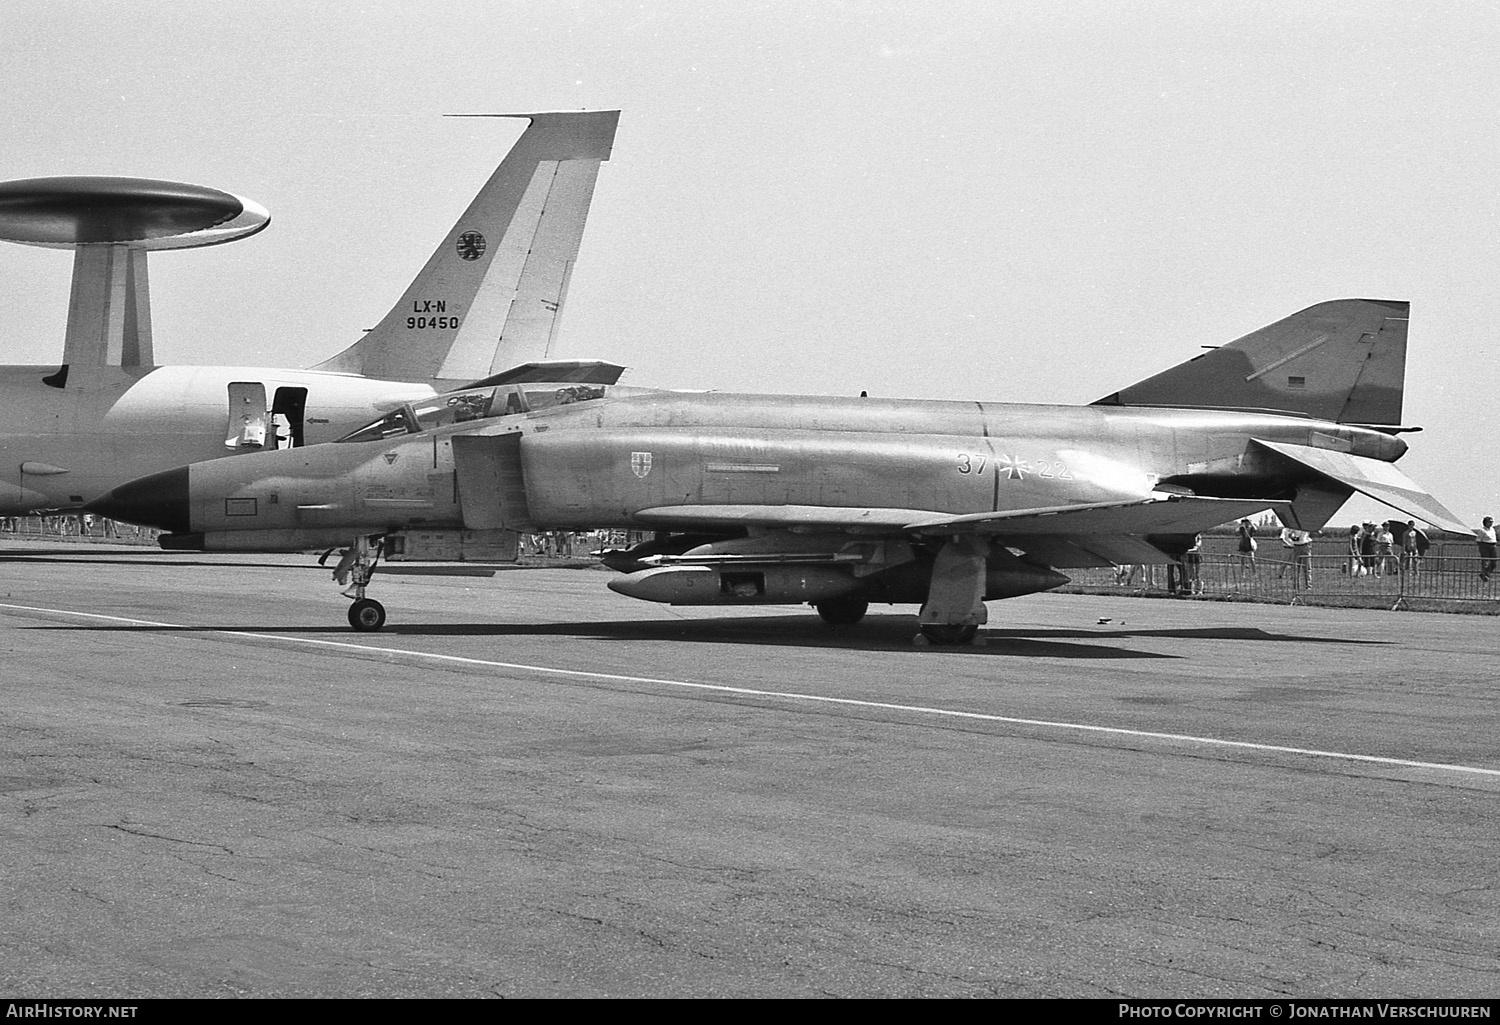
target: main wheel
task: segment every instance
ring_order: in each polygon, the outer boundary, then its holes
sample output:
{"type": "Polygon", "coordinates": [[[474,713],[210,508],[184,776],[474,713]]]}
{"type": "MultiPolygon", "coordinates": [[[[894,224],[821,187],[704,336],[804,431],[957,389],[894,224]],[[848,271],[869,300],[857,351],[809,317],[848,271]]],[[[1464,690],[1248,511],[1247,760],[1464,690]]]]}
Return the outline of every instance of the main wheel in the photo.
{"type": "Polygon", "coordinates": [[[934,644],[952,646],[969,644],[978,634],[978,625],[932,624],[920,626],[920,632],[934,644]]]}
{"type": "Polygon", "coordinates": [[[820,616],[829,625],[851,625],[860,621],[866,614],[868,607],[868,601],[849,599],[832,599],[813,605],[820,616]]]}
{"type": "Polygon", "coordinates": [[[353,602],[348,613],[348,621],[354,630],[362,632],[371,632],[380,630],[386,619],[386,613],[381,603],[372,599],[364,598],[353,602]]]}

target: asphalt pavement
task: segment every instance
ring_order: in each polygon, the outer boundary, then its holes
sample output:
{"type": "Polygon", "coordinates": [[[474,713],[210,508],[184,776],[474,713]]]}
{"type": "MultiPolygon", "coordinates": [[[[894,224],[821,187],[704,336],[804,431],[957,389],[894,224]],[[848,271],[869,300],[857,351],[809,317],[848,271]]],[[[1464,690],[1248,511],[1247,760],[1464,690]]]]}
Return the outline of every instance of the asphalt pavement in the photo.
{"type": "Polygon", "coordinates": [[[1493,869],[1500,805],[1500,637],[1495,618],[1046,594],[992,604],[982,649],[914,648],[915,610],[877,608],[857,628],[828,628],[807,609],[696,609],[645,605],[606,591],[600,570],[508,570],[489,576],[377,575],[373,592],[390,610],[385,631],[358,635],[345,625],[346,602],[310,558],[229,556],[3,543],[0,553],[0,994],[8,997],[337,996],[677,996],[1492,997],[1500,995],[1500,916],[1493,869]]]}

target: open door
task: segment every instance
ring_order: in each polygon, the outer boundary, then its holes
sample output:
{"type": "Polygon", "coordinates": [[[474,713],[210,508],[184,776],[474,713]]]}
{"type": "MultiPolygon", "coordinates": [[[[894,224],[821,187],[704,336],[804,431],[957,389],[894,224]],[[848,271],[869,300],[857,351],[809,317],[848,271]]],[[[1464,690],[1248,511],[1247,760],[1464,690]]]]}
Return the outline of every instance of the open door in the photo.
{"type": "Polygon", "coordinates": [[[300,447],[304,446],[304,420],[308,394],[308,389],[304,387],[277,387],[271,409],[273,422],[276,426],[276,448],[300,447]]]}
{"type": "Polygon", "coordinates": [[[228,423],[225,444],[226,448],[239,451],[256,451],[266,447],[271,419],[265,386],[258,382],[233,382],[228,385],[228,423]]]}

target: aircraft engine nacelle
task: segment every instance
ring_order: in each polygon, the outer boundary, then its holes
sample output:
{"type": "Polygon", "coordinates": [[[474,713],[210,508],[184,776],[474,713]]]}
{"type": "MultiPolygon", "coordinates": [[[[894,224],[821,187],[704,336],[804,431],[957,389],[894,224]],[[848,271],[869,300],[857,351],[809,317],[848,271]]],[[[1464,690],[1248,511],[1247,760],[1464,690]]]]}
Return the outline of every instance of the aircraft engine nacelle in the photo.
{"type": "Polygon", "coordinates": [[[757,567],[682,566],[658,568],[610,580],[607,586],[618,593],[645,600],[677,605],[736,605],[816,603],[843,596],[856,588],[859,584],[850,570],[818,566],[766,566],[757,567]]]}

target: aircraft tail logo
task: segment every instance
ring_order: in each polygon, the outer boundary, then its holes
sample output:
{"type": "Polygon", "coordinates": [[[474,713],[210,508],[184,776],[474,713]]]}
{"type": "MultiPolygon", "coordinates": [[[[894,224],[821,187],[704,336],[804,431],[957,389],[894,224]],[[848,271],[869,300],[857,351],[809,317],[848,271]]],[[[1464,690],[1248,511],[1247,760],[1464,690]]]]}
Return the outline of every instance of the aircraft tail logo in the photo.
{"type": "Polygon", "coordinates": [[[456,243],[456,250],[460,258],[467,261],[479,260],[484,254],[486,249],[486,239],[482,233],[475,231],[468,231],[460,235],[456,243]]]}
{"type": "Polygon", "coordinates": [[[1097,401],[1095,405],[1111,405],[1254,410],[1300,413],[1326,420],[1352,424],[1397,425],[1401,423],[1409,302],[1345,298],[1318,304],[1097,401]]]}
{"type": "Polygon", "coordinates": [[[356,373],[387,380],[465,382],[486,378],[515,365],[548,359],[554,341],[601,163],[610,158],[619,110],[482,116],[526,117],[531,123],[392,309],[361,340],[313,369],[356,373]]]}

